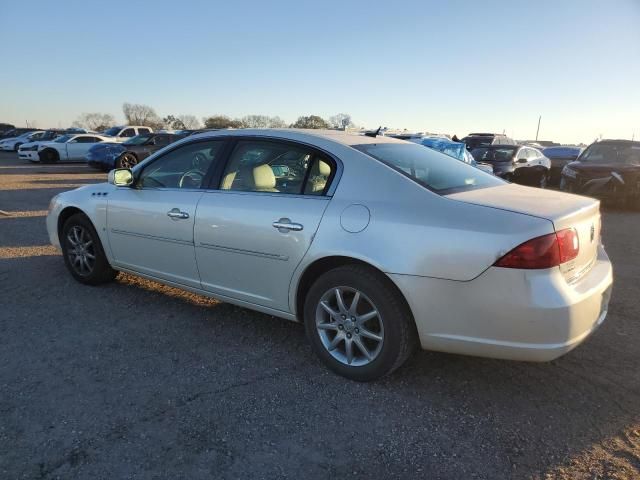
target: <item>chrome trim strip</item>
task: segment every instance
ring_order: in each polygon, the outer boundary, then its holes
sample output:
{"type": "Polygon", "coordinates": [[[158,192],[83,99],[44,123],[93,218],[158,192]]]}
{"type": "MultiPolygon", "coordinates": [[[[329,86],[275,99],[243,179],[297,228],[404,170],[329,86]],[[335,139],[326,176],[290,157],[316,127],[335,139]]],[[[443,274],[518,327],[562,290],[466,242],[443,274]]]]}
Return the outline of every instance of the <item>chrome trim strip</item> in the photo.
{"type": "Polygon", "coordinates": [[[132,236],[140,238],[144,238],[178,244],[194,246],[194,241],[187,241],[178,239],[174,239],[166,237],[162,237],[126,231],[115,229],[110,229],[111,233],[123,235],[132,236]]]}
{"type": "Polygon", "coordinates": [[[289,257],[287,256],[249,250],[241,249],[206,243],[200,242],[199,246],[203,248],[223,251],[227,252],[236,253],[267,258],[284,261],[288,261],[289,257]]]}

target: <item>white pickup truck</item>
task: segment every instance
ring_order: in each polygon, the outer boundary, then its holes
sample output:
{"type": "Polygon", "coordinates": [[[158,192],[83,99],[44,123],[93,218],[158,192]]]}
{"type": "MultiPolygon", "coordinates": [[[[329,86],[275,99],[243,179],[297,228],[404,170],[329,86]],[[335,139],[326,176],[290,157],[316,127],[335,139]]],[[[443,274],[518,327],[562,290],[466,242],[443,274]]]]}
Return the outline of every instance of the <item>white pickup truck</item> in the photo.
{"type": "Polygon", "coordinates": [[[120,143],[125,141],[135,136],[142,134],[148,134],[153,132],[153,128],[142,126],[128,125],[130,126],[118,126],[112,127],[102,132],[102,135],[110,137],[110,141],[120,143]]]}
{"type": "Polygon", "coordinates": [[[53,141],[38,144],[37,151],[23,152],[28,154],[28,157],[23,157],[33,162],[52,163],[60,161],[79,161],[84,162],[86,154],[91,147],[97,143],[111,141],[113,140],[109,137],[96,134],[68,134],[59,137],[53,141]]]}

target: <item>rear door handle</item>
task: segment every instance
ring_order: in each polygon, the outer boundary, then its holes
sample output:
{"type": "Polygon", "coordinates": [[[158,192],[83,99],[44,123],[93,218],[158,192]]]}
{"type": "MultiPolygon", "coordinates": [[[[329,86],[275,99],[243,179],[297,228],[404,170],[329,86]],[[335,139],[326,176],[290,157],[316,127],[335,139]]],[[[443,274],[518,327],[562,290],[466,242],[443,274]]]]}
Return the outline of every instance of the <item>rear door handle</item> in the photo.
{"type": "Polygon", "coordinates": [[[277,229],[282,233],[286,233],[289,231],[303,231],[303,225],[298,223],[294,223],[288,218],[282,218],[272,223],[272,226],[277,229]]]}
{"type": "Polygon", "coordinates": [[[189,214],[187,212],[181,211],[177,208],[174,208],[168,212],[167,213],[168,216],[173,219],[187,219],[189,218],[189,214]]]}

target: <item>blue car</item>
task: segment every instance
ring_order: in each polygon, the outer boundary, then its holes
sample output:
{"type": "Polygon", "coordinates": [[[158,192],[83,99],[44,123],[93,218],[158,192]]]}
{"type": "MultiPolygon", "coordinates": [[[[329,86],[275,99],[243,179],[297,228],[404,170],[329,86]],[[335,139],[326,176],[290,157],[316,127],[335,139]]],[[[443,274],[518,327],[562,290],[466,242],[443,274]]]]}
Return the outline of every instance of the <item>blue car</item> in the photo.
{"type": "Polygon", "coordinates": [[[135,136],[123,143],[102,142],[97,144],[91,148],[85,157],[89,166],[102,170],[107,171],[117,168],[131,168],[146,158],[153,153],[178,140],[187,136],[164,133],[146,133],[135,136]]]}

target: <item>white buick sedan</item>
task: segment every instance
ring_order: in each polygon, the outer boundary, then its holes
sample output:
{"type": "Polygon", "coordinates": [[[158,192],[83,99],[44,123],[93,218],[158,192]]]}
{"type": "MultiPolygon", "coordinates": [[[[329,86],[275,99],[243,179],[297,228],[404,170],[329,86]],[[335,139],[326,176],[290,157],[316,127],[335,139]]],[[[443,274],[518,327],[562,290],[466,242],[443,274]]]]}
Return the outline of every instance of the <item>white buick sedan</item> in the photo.
{"type": "Polygon", "coordinates": [[[74,279],[92,285],[113,280],[119,270],[304,324],[312,348],[327,367],[348,378],[363,381],[379,378],[402,365],[418,344],[424,349],[526,361],[547,361],[564,354],[585,340],[605,319],[612,282],[612,267],[601,243],[599,202],[589,198],[510,184],[466,164],[419,145],[384,137],[372,137],[332,131],[269,130],[208,131],[165,147],[134,168],[111,171],[107,184],[90,185],[53,197],[46,222],[51,242],[62,249],[64,261],[74,279]]]}

